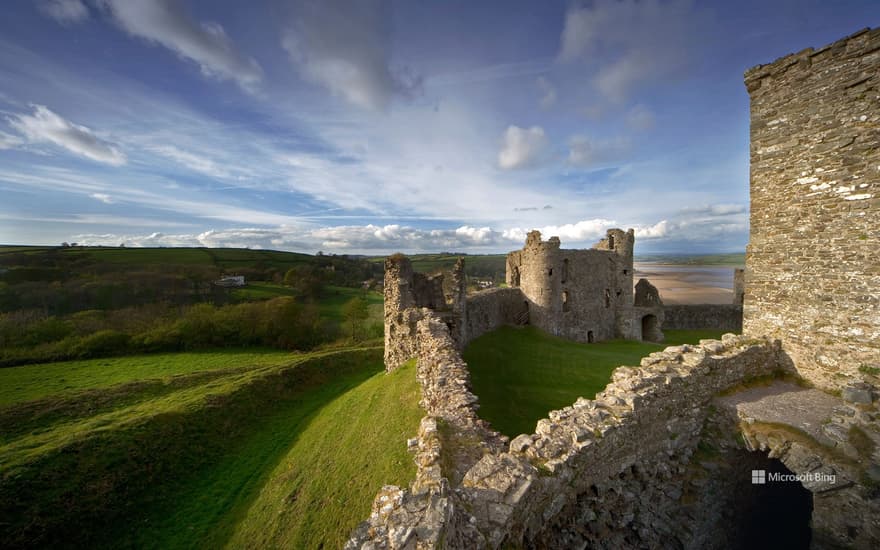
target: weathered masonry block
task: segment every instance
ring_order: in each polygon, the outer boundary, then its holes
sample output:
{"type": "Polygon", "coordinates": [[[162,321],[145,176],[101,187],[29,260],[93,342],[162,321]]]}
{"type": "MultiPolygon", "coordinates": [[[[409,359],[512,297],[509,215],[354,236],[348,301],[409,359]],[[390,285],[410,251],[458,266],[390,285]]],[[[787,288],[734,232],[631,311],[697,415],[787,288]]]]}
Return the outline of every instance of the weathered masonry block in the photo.
{"type": "Polygon", "coordinates": [[[751,234],[748,246],[744,308],[744,334],[780,338],[798,373],[822,388],[833,389],[846,385],[880,363],[880,172],[880,29],[866,29],[818,50],[808,49],[745,72],[745,84],[751,99],[751,234]]]}

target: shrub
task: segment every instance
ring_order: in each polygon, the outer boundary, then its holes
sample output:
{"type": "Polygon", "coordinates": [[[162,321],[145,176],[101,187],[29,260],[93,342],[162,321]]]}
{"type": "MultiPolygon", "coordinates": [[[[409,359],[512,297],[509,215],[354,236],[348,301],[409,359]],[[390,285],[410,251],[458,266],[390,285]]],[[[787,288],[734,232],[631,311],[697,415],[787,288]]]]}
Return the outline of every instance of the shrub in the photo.
{"type": "Polygon", "coordinates": [[[127,352],[129,347],[130,336],[124,333],[113,330],[103,330],[82,338],[73,348],[73,354],[79,357],[85,358],[127,352]]]}

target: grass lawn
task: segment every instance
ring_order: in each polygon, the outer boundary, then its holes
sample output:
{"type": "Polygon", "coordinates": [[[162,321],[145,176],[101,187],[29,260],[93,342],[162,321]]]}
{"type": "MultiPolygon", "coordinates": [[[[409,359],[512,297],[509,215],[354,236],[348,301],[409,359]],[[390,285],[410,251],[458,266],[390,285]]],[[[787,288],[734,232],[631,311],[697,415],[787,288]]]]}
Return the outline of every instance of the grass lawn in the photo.
{"type": "MultiPolygon", "coordinates": [[[[317,305],[320,316],[334,326],[339,326],[344,322],[343,308],[344,304],[355,297],[360,297],[366,300],[369,306],[371,315],[367,322],[381,322],[382,314],[383,294],[373,291],[366,291],[356,288],[333,286],[326,286],[322,291],[317,305]]],[[[246,287],[234,290],[233,295],[240,300],[256,300],[273,298],[279,296],[297,296],[296,291],[287,286],[271,283],[249,283],[246,287]]]]}
{"type": "MultiPolygon", "coordinates": [[[[88,391],[90,398],[132,387],[132,399],[57,418],[57,405],[51,400],[26,402],[12,407],[48,406],[41,428],[14,434],[0,445],[0,536],[12,546],[44,546],[200,548],[224,547],[239,527],[253,533],[284,541],[332,541],[325,547],[336,546],[368,514],[372,496],[383,483],[409,483],[415,468],[405,449],[405,439],[415,434],[422,413],[418,406],[419,393],[412,366],[392,375],[384,376],[381,347],[291,354],[285,363],[252,368],[246,359],[213,377],[191,372],[194,383],[170,386],[165,392],[140,394],[136,382],[88,391]],[[280,502],[273,497],[286,490],[280,502]]],[[[317,543],[292,542],[292,547],[317,547],[317,543]]],[[[0,409],[0,420],[15,409],[0,409]]],[[[100,360],[93,360],[93,369],[101,370],[100,360]]]]}
{"type": "Polygon", "coordinates": [[[155,379],[164,379],[177,375],[235,367],[276,365],[291,361],[296,355],[286,351],[253,348],[245,350],[231,350],[183,353],[167,353],[36,364],[14,367],[0,368],[0,406],[73,392],[79,390],[107,387],[136,380],[155,379]]]}
{"type": "Polygon", "coordinates": [[[232,290],[233,297],[238,300],[245,301],[262,300],[274,298],[280,296],[297,296],[297,292],[290,287],[278,284],[265,282],[249,282],[245,287],[232,290]]]}
{"type": "Polygon", "coordinates": [[[415,466],[406,448],[406,438],[414,436],[423,413],[418,404],[420,393],[414,370],[414,361],[390,374],[377,373],[356,388],[340,396],[320,410],[296,439],[244,517],[228,547],[311,548],[340,548],[356,525],[368,517],[373,497],[381,486],[387,484],[406,486],[415,477],[415,466]]]}
{"type": "Polygon", "coordinates": [[[683,343],[695,343],[701,338],[720,337],[720,333],[711,331],[670,331],[672,343],[656,344],[644,342],[619,340],[592,344],[580,344],[547,334],[534,327],[512,327],[506,326],[475,339],[464,351],[464,359],[468,364],[474,391],[480,400],[480,416],[490,422],[495,429],[512,438],[521,433],[533,433],[537,420],[545,417],[549,411],[569,405],[579,397],[592,398],[608,384],[612,370],[621,365],[638,365],[641,358],[668,345],[683,343]]]}
{"type": "Polygon", "coordinates": [[[263,547],[330,548],[341,547],[351,530],[368,516],[373,496],[384,483],[406,485],[415,477],[415,465],[406,450],[406,438],[414,436],[423,412],[418,408],[419,390],[412,365],[386,376],[380,357],[357,369],[332,367],[338,374],[318,385],[306,379],[300,388],[251,420],[250,432],[241,445],[185,482],[156,503],[132,525],[131,542],[138,547],[184,548],[263,547]]]}
{"type": "Polygon", "coordinates": [[[353,298],[358,297],[365,299],[370,306],[383,305],[383,294],[373,291],[366,292],[361,289],[350,288],[346,287],[328,286],[323,289],[320,300],[318,305],[321,317],[338,324],[343,322],[344,318],[342,310],[345,303],[353,298]]]}

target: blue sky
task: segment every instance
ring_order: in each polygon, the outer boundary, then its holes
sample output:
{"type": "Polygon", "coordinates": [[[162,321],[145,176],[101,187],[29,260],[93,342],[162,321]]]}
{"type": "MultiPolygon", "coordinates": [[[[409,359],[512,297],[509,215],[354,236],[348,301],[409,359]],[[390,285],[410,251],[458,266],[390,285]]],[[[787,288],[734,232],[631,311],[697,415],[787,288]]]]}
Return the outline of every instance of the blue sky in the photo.
{"type": "Polygon", "coordinates": [[[880,3],[875,0],[703,2],[669,1],[522,2],[325,0],[278,2],[127,0],[13,0],[4,4],[0,33],[0,242],[31,244],[79,243],[136,246],[241,246],[310,252],[375,254],[424,251],[499,252],[519,247],[530,228],[561,237],[564,247],[590,246],[610,227],[636,228],[638,253],[743,251],[748,238],[748,98],[741,77],[746,69],[808,47],[820,47],[860,29],[880,25],[880,3]]]}

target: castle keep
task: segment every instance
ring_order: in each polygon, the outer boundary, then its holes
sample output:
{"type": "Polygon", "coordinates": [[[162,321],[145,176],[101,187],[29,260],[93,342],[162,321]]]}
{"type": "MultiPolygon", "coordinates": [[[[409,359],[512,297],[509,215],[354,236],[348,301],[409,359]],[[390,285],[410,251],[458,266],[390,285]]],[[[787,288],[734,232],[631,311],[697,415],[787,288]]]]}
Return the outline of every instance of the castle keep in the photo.
{"type": "Polygon", "coordinates": [[[591,342],[616,338],[659,341],[663,339],[659,328],[658,307],[652,307],[636,310],[634,306],[633,287],[633,258],[634,234],[632,228],[627,232],[617,229],[607,231],[607,236],[590,249],[578,250],[561,249],[557,236],[542,242],[540,232],[530,232],[523,249],[507,255],[506,281],[509,286],[519,288],[529,304],[529,323],[549,333],[580,342],[591,342]]]}

